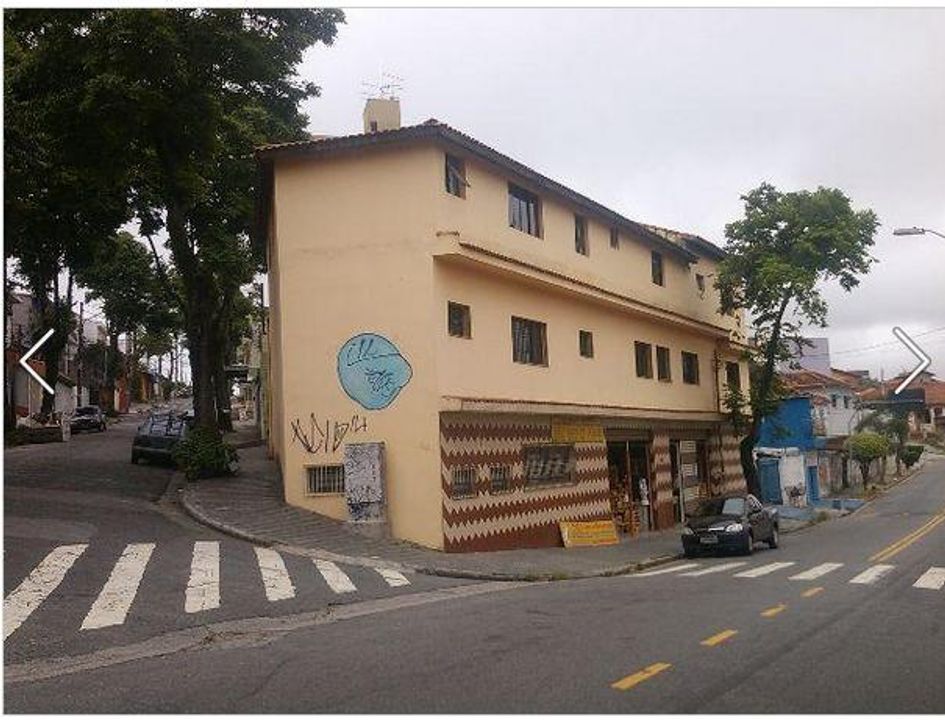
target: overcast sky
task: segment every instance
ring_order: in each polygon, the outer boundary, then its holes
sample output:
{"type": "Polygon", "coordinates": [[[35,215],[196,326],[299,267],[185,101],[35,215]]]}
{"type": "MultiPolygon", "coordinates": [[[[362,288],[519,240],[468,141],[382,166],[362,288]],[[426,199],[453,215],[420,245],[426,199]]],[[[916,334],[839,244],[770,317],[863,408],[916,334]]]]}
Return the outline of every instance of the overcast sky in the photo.
{"type": "Polygon", "coordinates": [[[300,73],[322,87],[322,97],[307,103],[313,133],[341,134],[360,132],[365,82],[377,82],[381,70],[403,77],[402,110],[405,125],[436,117],[633,219],[690,231],[724,245],[724,225],[741,214],[740,195],[765,179],[783,190],[836,186],[847,192],[856,208],[872,207],[882,222],[873,254],[880,261],[852,294],[826,287],[830,308],[828,335],[835,366],[892,374],[915,365],[913,357],[892,337],[891,326],[900,324],[933,357],[932,370],[945,377],[945,238],[891,236],[893,227],[919,225],[945,232],[945,9],[792,9],[403,10],[350,9],[334,46],[311,51],[300,73]]]}

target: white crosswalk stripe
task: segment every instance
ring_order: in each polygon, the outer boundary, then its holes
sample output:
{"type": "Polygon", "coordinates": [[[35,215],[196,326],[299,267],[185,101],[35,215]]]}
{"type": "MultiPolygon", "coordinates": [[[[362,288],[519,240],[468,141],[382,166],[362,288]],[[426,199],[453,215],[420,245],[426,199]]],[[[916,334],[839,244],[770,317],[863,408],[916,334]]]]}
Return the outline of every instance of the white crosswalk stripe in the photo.
{"type": "Polygon", "coordinates": [[[755,578],[767,575],[797,564],[794,562],[775,562],[734,574],[734,577],[743,578],[755,578]]]}
{"type": "Polygon", "coordinates": [[[269,548],[254,547],[267,599],[271,602],[287,599],[295,597],[295,588],[287,571],[284,560],[279,553],[269,548]]]}
{"type": "Polygon", "coordinates": [[[4,599],[3,610],[4,639],[8,638],[42,603],[60,584],[71,567],[87,548],[88,544],[77,544],[58,547],[52,550],[14,590],[4,599]]]}
{"type": "Polygon", "coordinates": [[[410,584],[409,580],[401,573],[395,570],[386,568],[376,568],[377,573],[381,575],[388,585],[392,587],[396,587],[405,586],[410,584]]]}
{"type": "Polygon", "coordinates": [[[710,574],[717,573],[743,566],[748,563],[744,561],[739,561],[735,562],[729,562],[711,566],[705,569],[682,573],[682,577],[699,577],[710,574]]]}
{"type": "Polygon", "coordinates": [[[935,590],[941,590],[945,585],[945,567],[931,567],[912,585],[916,588],[935,590]]]}
{"type": "Polygon", "coordinates": [[[315,559],[314,564],[333,592],[340,594],[352,592],[356,592],[357,589],[348,576],[335,564],[329,561],[315,559]]]}
{"type": "Polygon", "coordinates": [[[153,543],[129,544],[115,565],[109,577],[85,618],[81,626],[82,630],[94,629],[123,624],[136,595],[147,565],[155,546],[153,543]]]}
{"type": "Polygon", "coordinates": [[[686,563],[678,565],[671,566],[655,570],[648,571],[631,575],[630,577],[648,577],[671,573],[675,573],[686,569],[699,567],[699,563],[686,563]]]}
{"type": "Polygon", "coordinates": [[[833,563],[829,562],[818,565],[803,572],[793,575],[788,579],[798,581],[805,581],[814,580],[843,567],[843,563],[833,563]]]}
{"type": "Polygon", "coordinates": [[[876,564],[852,578],[849,582],[853,584],[859,584],[870,585],[874,583],[894,569],[895,565],[876,564]]]}
{"type": "Polygon", "coordinates": [[[196,541],[194,545],[191,567],[191,572],[185,594],[185,612],[193,613],[216,608],[220,606],[219,567],[220,563],[219,542],[215,541],[196,541]]]}

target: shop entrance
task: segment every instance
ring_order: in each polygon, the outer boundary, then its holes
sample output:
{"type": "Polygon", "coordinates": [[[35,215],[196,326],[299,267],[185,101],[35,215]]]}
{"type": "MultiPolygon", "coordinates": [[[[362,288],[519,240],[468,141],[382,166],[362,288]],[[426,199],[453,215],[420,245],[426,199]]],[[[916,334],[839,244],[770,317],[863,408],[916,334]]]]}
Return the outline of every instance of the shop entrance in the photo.
{"type": "Polygon", "coordinates": [[[612,508],[618,529],[634,535],[642,531],[653,529],[654,524],[653,509],[653,485],[651,481],[650,449],[648,441],[638,440],[608,441],[607,446],[612,508]]]}

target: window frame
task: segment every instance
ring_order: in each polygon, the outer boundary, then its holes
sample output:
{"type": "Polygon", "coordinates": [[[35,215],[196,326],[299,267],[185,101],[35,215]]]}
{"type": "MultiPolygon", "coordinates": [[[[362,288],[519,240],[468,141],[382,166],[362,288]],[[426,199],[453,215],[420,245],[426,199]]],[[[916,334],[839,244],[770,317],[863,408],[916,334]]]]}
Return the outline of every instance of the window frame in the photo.
{"type": "Polygon", "coordinates": [[[513,491],[512,478],[512,467],[508,464],[494,464],[489,466],[489,494],[506,494],[513,491]],[[495,483],[496,471],[501,471],[506,475],[504,487],[496,488],[495,483]]]}
{"type": "Polygon", "coordinates": [[[453,301],[447,301],[447,330],[449,336],[462,339],[471,339],[471,310],[469,305],[453,301]],[[456,334],[453,332],[452,315],[453,308],[457,308],[464,312],[462,334],[456,334]]]}
{"type": "Polygon", "coordinates": [[[579,329],[578,333],[579,345],[579,355],[584,358],[589,359],[594,359],[593,331],[579,329]]]}
{"type": "Polygon", "coordinates": [[[725,374],[726,386],[730,391],[734,389],[741,393],[742,388],[741,381],[741,369],[738,362],[726,361],[725,374]],[[732,370],[734,367],[734,372],[736,383],[732,383],[732,370]]]}
{"type": "Polygon", "coordinates": [[[345,481],[344,466],[342,463],[327,463],[323,464],[305,465],[306,478],[305,495],[309,497],[336,496],[344,494],[345,481]],[[317,487],[318,478],[312,476],[316,471],[323,471],[327,476],[322,479],[328,481],[331,485],[332,489],[328,489],[318,490],[313,488],[317,487]],[[340,477],[328,478],[328,471],[337,471],[340,477]],[[340,489],[336,486],[340,482],[340,489]]]}
{"type": "Polygon", "coordinates": [[[651,279],[653,283],[661,287],[665,287],[665,267],[663,254],[655,250],[651,250],[651,279]]]}
{"type": "Polygon", "coordinates": [[[619,228],[615,227],[610,227],[610,246],[612,249],[619,250],[619,228]]]}
{"type": "Polygon", "coordinates": [[[682,379],[684,384],[691,385],[700,385],[700,374],[698,354],[683,350],[681,351],[682,365],[682,379]],[[692,366],[694,369],[694,380],[688,378],[687,367],[687,358],[692,358],[692,366]]]}
{"type": "Polygon", "coordinates": [[[458,156],[448,153],[444,153],[444,179],[445,189],[448,194],[465,200],[467,186],[465,160],[458,156]],[[455,192],[451,185],[451,179],[455,185],[455,192]]]}
{"type": "MultiPolygon", "coordinates": [[[[577,485],[576,468],[576,454],[574,444],[566,443],[543,443],[541,444],[530,444],[522,446],[523,480],[523,486],[525,490],[535,491],[555,487],[577,485]],[[548,475],[548,479],[542,480],[537,480],[529,474],[531,462],[529,457],[530,453],[550,453],[555,450],[566,449],[568,455],[565,470],[563,474],[548,475]]],[[[543,469],[547,468],[551,460],[546,457],[541,459],[543,469]]]]}
{"type": "Polygon", "coordinates": [[[508,219],[509,227],[537,238],[542,238],[542,205],[540,197],[535,193],[513,183],[508,183],[508,219]],[[516,209],[513,205],[513,200],[524,206],[525,227],[518,226],[515,222],[523,217],[522,208],[516,209]],[[533,211],[528,208],[533,205],[533,211]]]}
{"type": "MultiPolygon", "coordinates": [[[[539,367],[548,367],[547,324],[543,322],[513,315],[511,321],[512,359],[513,363],[539,367]],[[518,357],[518,353],[519,345],[516,341],[516,323],[525,323],[524,327],[531,331],[533,325],[538,332],[537,343],[540,348],[540,358],[537,360],[531,360],[518,357]]],[[[533,345],[537,339],[533,337],[529,339],[528,345],[533,345]]]]}
{"type": "Polygon", "coordinates": [[[589,248],[588,221],[586,217],[578,214],[574,214],[575,232],[575,252],[589,258],[589,248]]]}
{"type": "Polygon", "coordinates": [[[700,273],[695,274],[697,290],[701,298],[704,298],[706,290],[705,283],[705,275],[700,273]]]}
{"type": "Polygon", "coordinates": [[[671,352],[668,347],[656,345],[656,352],[657,379],[662,382],[672,383],[671,356],[671,352]],[[661,362],[661,358],[665,359],[665,368],[663,367],[664,363],[661,362]],[[664,374],[664,368],[665,370],[665,377],[664,374]]]}
{"type": "Polygon", "coordinates": [[[653,379],[653,347],[651,343],[640,341],[634,341],[634,348],[635,370],[636,377],[642,379],[653,379]],[[641,362],[642,352],[646,353],[644,362],[641,367],[641,362]]]}
{"type": "Polygon", "coordinates": [[[476,487],[478,476],[478,467],[474,465],[462,465],[451,468],[450,475],[450,499],[455,500],[471,499],[479,496],[476,487]],[[465,493],[458,493],[456,489],[457,487],[457,477],[458,473],[468,473],[471,475],[469,483],[469,490],[465,493]]]}

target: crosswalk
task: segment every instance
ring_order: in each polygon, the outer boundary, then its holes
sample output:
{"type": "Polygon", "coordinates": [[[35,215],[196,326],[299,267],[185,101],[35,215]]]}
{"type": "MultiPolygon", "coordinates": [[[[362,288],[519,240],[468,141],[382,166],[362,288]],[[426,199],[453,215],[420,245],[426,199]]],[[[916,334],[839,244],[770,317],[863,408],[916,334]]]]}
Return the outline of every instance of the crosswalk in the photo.
{"type": "MultiPolygon", "coordinates": [[[[672,576],[682,578],[695,578],[732,571],[731,577],[743,579],[755,579],[777,574],[790,568],[799,569],[797,561],[783,561],[767,563],[746,568],[748,561],[727,562],[703,564],[688,562],[678,563],[631,575],[630,578],[645,578],[657,576],[672,576]]],[[[874,586],[895,572],[896,565],[877,563],[864,568],[853,568],[854,575],[847,579],[848,584],[874,586]]],[[[814,581],[836,572],[840,572],[846,567],[845,563],[835,562],[823,562],[790,575],[787,579],[791,581],[814,581]]],[[[941,590],[945,587],[945,567],[931,566],[911,584],[914,589],[941,590]]]]}
{"type": "MultiPolygon", "coordinates": [[[[127,545],[114,563],[81,622],[80,631],[90,631],[126,624],[157,547],[156,543],[132,543],[127,545]]],[[[4,640],[8,638],[26,622],[61,585],[89,548],[88,544],[62,545],[52,549],[4,599],[3,610],[4,640]]],[[[206,613],[221,607],[221,550],[219,541],[195,541],[192,548],[188,580],[182,594],[181,607],[186,614],[206,613]]],[[[271,548],[253,546],[258,580],[267,601],[271,603],[296,598],[297,589],[282,554],[271,548]]],[[[351,577],[335,562],[314,558],[312,578],[319,578],[331,593],[342,595],[357,593],[358,589],[351,577]]],[[[378,577],[380,587],[403,588],[412,585],[406,574],[390,567],[363,568],[366,573],[378,577]]]]}

